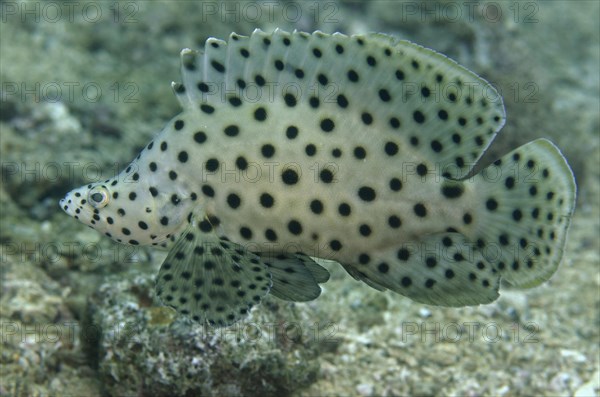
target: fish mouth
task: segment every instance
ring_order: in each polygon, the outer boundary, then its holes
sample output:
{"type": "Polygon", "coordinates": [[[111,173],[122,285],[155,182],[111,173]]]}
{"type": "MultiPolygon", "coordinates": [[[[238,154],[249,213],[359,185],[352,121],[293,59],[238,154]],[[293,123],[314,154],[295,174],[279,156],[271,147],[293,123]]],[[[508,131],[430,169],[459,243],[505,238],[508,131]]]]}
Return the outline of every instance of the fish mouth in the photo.
{"type": "Polygon", "coordinates": [[[75,211],[79,208],[81,212],[83,210],[78,205],[72,198],[70,193],[68,193],[64,198],[59,200],[59,205],[64,212],[70,216],[74,217],[75,215],[75,211]]]}
{"type": "Polygon", "coordinates": [[[73,213],[72,215],[74,205],[68,203],[69,200],[68,199],[69,195],[68,195],[64,197],[65,198],[59,200],[59,205],[63,211],[69,215],[73,216],[73,213]]]}

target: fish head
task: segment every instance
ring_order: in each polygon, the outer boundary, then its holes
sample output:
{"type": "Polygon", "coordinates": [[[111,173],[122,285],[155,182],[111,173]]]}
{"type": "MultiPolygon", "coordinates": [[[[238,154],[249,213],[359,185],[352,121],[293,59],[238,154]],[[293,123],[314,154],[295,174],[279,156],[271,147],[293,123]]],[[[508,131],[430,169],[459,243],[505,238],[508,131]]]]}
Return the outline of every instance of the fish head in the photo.
{"type": "Polygon", "coordinates": [[[180,197],[176,194],[168,194],[160,193],[143,180],[135,181],[128,180],[119,176],[102,182],[85,185],[68,192],[59,203],[64,212],[101,233],[120,243],[135,245],[163,245],[185,224],[184,220],[190,212],[191,199],[187,197],[180,197]]]}

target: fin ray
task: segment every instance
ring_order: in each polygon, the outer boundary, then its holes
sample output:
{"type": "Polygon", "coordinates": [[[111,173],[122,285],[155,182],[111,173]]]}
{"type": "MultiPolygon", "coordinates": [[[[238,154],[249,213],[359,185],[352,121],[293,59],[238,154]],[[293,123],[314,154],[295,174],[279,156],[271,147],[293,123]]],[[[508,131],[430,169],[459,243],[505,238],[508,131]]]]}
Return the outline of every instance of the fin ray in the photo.
{"type": "MultiPolygon", "coordinates": [[[[280,254],[258,253],[260,257],[268,267],[272,277],[272,281],[271,294],[280,299],[297,302],[303,302],[316,299],[321,294],[321,289],[313,274],[321,275],[323,271],[327,272],[326,282],[328,278],[328,272],[323,268],[308,257],[303,255],[301,256],[294,254],[280,254]],[[323,270],[318,270],[314,267],[310,269],[307,265],[309,261],[323,270]]],[[[324,280],[321,276],[319,279],[324,280]]]]}
{"type": "Polygon", "coordinates": [[[547,139],[538,139],[516,149],[506,155],[476,176],[477,192],[480,192],[478,212],[481,218],[475,233],[483,239],[485,245],[498,248],[499,256],[496,260],[496,265],[503,278],[513,286],[525,288],[536,286],[549,279],[556,270],[563,255],[567,232],[575,205],[576,193],[576,184],[572,173],[560,151],[547,139]]]}
{"type": "Polygon", "coordinates": [[[360,279],[376,289],[386,288],[422,303],[434,305],[456,307],[489,303],[498,298],[499,275],[496,271],[462,234],[455,233],[442,233],[428,236],[418,241],[380,252],[368,264],[358,264],[350,266],[360,279]]]}
{"type": "Polygon", "coordinates": [[[256,97],[257,87],[261,89],[257,102],[284,102],[285,94],[294,94],[297,102],[307,103],[317,97],[323,110],[329,113],[343,113],[336,123],[340,123],[342,131],[358,129],[349,126],[361,123],[362,114],[368,113],[373,124],[385,133],[393,133],[408,146],[416,147],[429,165],[441,165],[445,176],[457,179],[465,176],[481,156],[504,123],[505,113],[501,97],[489,83],[443,55],[407,41],[401,41],[382,34],[372,34],[349,36],[334,34],[274,31],[270,34],[256,29],[249,37],[232,34],[228,42],[212,39],[207,40],[204,52],[182,51],[182,71],[187,100],[179,96],[190,107],[197,107],[202,104],[217,106],[233,95],[256,97]],[[253,89],[250,94],[243,90],[253,89]]]}
{"type": "Polygon", "coordinates": [[[242,246],[219,238],[214,232],[208,219],[204,219],[198,227],[193,219],[172,247],[161,267],[157,277],[156,288],[157,294],[163,303],[176,309],[179,313],[191,317],[194,321],[215,326],[224,326],[231,325],[247,315],[252,307],[256,304],[268,293],[271,286],[271,277],[265,263],[256,255],[246,250],[242,246]]]}

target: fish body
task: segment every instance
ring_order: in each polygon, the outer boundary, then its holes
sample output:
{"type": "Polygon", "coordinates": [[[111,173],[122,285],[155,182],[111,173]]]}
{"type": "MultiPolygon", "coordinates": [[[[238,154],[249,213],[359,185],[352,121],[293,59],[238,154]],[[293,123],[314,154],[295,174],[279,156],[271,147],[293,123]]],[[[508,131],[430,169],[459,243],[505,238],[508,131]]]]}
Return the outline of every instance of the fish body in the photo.
{"type": "Polygon", "coordinates": [[[575,199],[575,184],[571,170],[558,149],[544,138],[523,145],[474,176],[469,173],[503,125],[506,116],[500,96],[489,83],[440,54],[411,43],[378,34],[352,36],[280,32],[266,33],[257,30],[249,37],[232,34],[227,42],[210,38],[203,52],[182,50],[182,83],[172,83],[183,109],[118,177],[70,191],[60,204],[67,213],[123,244],[162,246],[170,250],[157,278],[157,294],[163,302],[197,321],[224,327],[239,320],[268,293],[293,302],[316,299],[329,273],[310,257],[324,258],[340,263],[352,276],[380,290],[389,289],[419,302],[447,306],[486,304],[497,298],[500,279],[518,287],[531,287],[549,279],[560,262],[575,199]]]}

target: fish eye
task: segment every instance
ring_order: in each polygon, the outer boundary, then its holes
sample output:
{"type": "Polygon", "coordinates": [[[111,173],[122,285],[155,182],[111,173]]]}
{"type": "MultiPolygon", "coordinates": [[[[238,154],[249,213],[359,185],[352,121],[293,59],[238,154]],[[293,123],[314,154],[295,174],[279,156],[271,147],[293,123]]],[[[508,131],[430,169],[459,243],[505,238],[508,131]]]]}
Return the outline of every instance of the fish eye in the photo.
{"type": "Polygon", "coordinates": [[[90,190],[88,194],[88,200],[94,208],[103,208],[108,204],[109,200],[109,193],[106,188],[102,186],[98,186],[90,190]]]}

